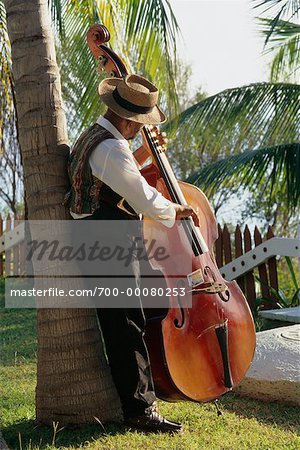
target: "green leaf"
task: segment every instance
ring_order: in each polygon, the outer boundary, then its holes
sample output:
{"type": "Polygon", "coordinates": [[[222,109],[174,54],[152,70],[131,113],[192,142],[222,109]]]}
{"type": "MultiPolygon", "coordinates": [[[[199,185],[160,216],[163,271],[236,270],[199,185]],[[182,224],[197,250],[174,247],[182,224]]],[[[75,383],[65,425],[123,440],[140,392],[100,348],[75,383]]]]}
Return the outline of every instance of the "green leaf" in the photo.
{"type": "Polygon", "coordinates": [[[285,258],[290,271],[291,276],[294,284],[294,286],[296,290],[300,288],[299,287],[296,274],[293,265],[292,261],[290,257],[286,256],[285,258]]]}
{"type": "Polygon", "coordinates": [[[264,302],[270,303],[271,302],[275,302],[278,307],[282,308],[283,306],[285,307],[289,306],[285,295],[283,291],[279,289],[277,290],[275,289],[271,286],[261,280],[258,276],[254,276],[255,279],[262,285],[268,288],[273,295],[277,298],[278,298],[279,302],[277,302],[273,299],[272,298],[268,299],[261,297],[257,298],[263,303],[264,302]]]}
{"type": "Polygon", "coordinates": [[[293,296],[291,302],[291,306],[295,307],[300,305],[300,289],[299,287],[293,296]]]}
{"type": "Polygon", "coordinates": [[[212,156],[216,155],[223,156],[245,150],[272,146],[298,141],[300,134],[300,111],[299,107],[300,85],[279,83],[256,83],[247,86],[229,89],[207,98],[195,104],[180,114],[177,119],[172,121],[166,128],[168,132],[175,134],[176,138],[187,148],[190,144],[197,145],[205,153],[212,156]]]}
{"type": "Polygon", "coordinates": [[[187,181],[200,187],[210,195],[211,195],[229,186],[233,181],[236,188],[242,187],[247,188],[250,192],[259,189],[263,193],[265,189],[271,185],[270,201],[275,201],[277,191],[285,192],[287,204],[291,210],[296,210],[299,205],[300,193],[300,143],[291,144],[245,151],[240,154],[231,156],[211,164],[197,171],[190,176],[187,181]]]}
{"type": "Polygon", "coordinates": [[[257,8],[264,17],[257,18],[262,26],[262,33],[265,37],[265,48],[267,52],[276,50],[276,52],[271,69],[271,81],[288,80],[290,81],[299,79],[300,53],[299,48],[300,30],[299,17],[300,5],[298,0],[252,0],[253,8],[257,8]]]}
{"type": "Polygon", "coordinates": [[[271,68],[271,80],[278,81],[282,78],[292,79],[296,80],[299,74],[300,66],[300,24],[297,24],[281,20],[272,29],[272,34],[269,36],[270,28],[272,24],[270,19],[260,18],[260,21],[262,25],[262,32],[270,38],[268,39],[269,44],[266,48],[265,53],[276,52],[271,68]]]}
{"type": "Polygon", "coordinates": [[[283,291],[280,288],[276,291],[275,289],[271,288],[271,290],[274,294],[274,296],[276,292],[280,301],[280,304],[284,306],[284,307],[288,307],[290,306],[288,300],[285,295],[283,291]]]}
{"type": "Polygon", "coordinates": [[[290,20],[294,18],[298,18],[300,9],[300,5],[298,0],[252,0],[252,4],[254,9],[258,9],[262,15],[268,14],[271,20],[271,24],[269,36],[271,36],[275,27],[280,20],[286,19],[290,20]]]}
{"type": "Polygon", "coordinates": [[[296,211],[299,202],[300,190],[300,158],[299,147],[300,125],[300,110],[299,106],[300,86],[295,84],[273,83],[257,83],[251,85],[227,90],[199,102],[182,112],[177,119],[167,125],[166,129],[173,137],[175,144],[179,142],[185,152],[193,151],[197,157],[187,174],[187,181],[195,184],[203,189],[209,196],[218,194],[222,197],[228,194],[228,189],[235,192],[241,188],[254,191],[268,192],[270,202],[277,202],[276,193],[281,192],[280,198],[285,199],[290,211],[296,211]]]}

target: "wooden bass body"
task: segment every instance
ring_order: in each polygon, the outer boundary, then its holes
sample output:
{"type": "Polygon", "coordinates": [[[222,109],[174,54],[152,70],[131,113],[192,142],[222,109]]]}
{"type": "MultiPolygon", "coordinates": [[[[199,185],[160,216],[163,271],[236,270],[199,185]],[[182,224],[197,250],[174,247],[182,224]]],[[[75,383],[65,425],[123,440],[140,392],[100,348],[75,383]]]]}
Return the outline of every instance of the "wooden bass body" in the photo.
{"type": "MultiPolygon", "coordinates": [[[[219,271],[214,269],[216,265],[212,252],[212,247],[217,235],[217,224],[211,207],[206,197],[200,189],[192,185],[179,181],[180,187],[188,204],[196,210],[200,219],[201,232],[209,248],[207,252],[197,256],[193,254],[191,247],[186,245],[180,224],[176,224],[171,230],[158,222],[148,219],[144,219],[144,237],[146,242],[155,242],[156,247],[163,246],[173,257],[160,263],[152,260],[153,269],[160,270],[164,275],[165,284],[172,293],[180,281],[167,275],[175,272],[179,274],[182,272],[182,260],[187,261],[187,273],[182,273],[182,281],[189,290],[186,280],[188,273],[201,270],[204,282],[194,288],[194,292],[188,295],[192,303],[188,306],[184,297],[171,296],[169,309],[144,309],[147,319],[146,338],[157,395],[162,399],[169,401],[185,400],[204,401],[214,400],[229,391],[243,379],[251,363],[255,348],[255,329],[250,309],[244,295],[235,281],[228,282],[224,280],[219,271]],[[207,289],[212,281],[216,287],[222,286],[224,290],[220,293],[210,293],[200,290],[207,285],[207,289]]],[[[167,198],[168,194],[161,179],[156,179],[156,188],[167,198]]],[[[149,168],[143,173],[150,183],[154,183],[153,174],[151,179],[149,168]]],[[[156,251],[154,246],[151,251],[156,251]]]]}

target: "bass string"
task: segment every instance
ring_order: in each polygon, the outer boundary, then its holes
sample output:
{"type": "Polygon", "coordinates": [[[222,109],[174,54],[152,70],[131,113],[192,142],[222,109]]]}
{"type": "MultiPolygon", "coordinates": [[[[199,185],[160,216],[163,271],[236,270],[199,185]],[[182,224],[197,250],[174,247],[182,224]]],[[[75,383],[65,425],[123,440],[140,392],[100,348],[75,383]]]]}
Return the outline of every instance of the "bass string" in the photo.
{"type": "MultiPolygon", "coordinates": [[[[151,134],[151,131],[145,125],[144,130],[145,134],[154,156],[158,164],[164,180],[166,184],[169,189],[172,198],[173,195],[173,200],[179,204],[181,204],[181,200],[177,194],[167,171],[164,166],[163,162],[161,160],[159,155],[160,153],[158,147],[157,149],[157,144],[151,134]]],[[[188,217],[187,219],[183,219],[183,223],[185,231],[188,235],[188,239],[189,239],[192,245],[196,249],[198,254],[204,253],[197,235],[194,224],[188,217]]]]}
{"type": "MultiPolygon", "coordinates": [[[[151,149],[156,160],[159,164],[164,179],[170,186],[172,190],[174,199],[177,199],[178,203],[180,203],[179,197],[176,193],[176,191],[173,186],[168,174],[167,170],[165,168],[163,163],[160,159],[159,155],[160,153],[156,142],[154,138],[152,137],[151,132],[148,128],[144,127],[149,144],[151,144],[151,149]]],[[[218,321],[219,327],[223,324],[225,320],[225,312],[223,306],[216,302],[216,310],[218,321]]],[[[197,234],[192,232],[194,231],[188,228],[185,228],[185,231],[189,233],[190,237],[192,243],[195,238],[198,239],[197,234]]],[[[195,225],[190,222],[185,222],[186,224],[190,223],[190,225],[195,225]]],[[[200,240],[198,242],[200,249],[201,247],[200,240]]],[[[213,257],[212,259],[213,263],[214,261],[213,257]]]]}
{"type": "MultiPolygon", "coordinates": [[[[157,147],[157,143],[152,136],[151,131],[147,128],[148,135],[148,139],[150,142],[154,156],[158,164],[164,180],[165,181],[171,195],[171,197],[173,193],[173,200],[179,204],[181,204],[181,200],[176,191],[175,187],[174,187],[170,178],[168,172],[160,158],[160,153],[157,147]]],[[[200,254],[204,252],[201,247],[201,243],[198,241],[196,232],[193,230],[194,226],[193,222],[187,218],[182,221],[183,226],[189,240],[192,245],[193,250],[195,254],[200,254]]]]}

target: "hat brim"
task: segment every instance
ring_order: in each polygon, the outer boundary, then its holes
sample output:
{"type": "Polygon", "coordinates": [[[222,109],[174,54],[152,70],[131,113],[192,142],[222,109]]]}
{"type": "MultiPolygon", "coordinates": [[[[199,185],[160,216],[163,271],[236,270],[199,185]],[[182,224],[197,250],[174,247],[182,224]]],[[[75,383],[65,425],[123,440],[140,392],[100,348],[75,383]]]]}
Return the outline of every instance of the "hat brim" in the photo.
{"type": "Polygon", "coordinates": [[[165,115],[158,106],[154,106],[152,112],[144,114],[139,114],[128,110],[122,107],[117,103],[112,95],[117,86],[123,79],[117,78],[106,78],[99,83],[98,91],[101,99],[110,109],[121,117],[143,124],[156,125],[164,123],[167,119],[165,115]]]}

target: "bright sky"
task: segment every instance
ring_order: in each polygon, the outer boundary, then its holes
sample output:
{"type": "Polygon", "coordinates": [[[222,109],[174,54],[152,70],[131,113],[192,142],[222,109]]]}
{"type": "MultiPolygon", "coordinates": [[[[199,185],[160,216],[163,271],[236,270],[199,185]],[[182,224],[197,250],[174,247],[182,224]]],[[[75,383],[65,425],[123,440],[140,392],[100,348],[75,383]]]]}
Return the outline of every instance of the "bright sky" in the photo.
{"type": "Polygon", "coordinates": [[[269,71],[268,62],[272,59],[270,55],[262,56],[263,40],[258,30],[258,25],[254,17],[258,14],[251,9],[250,0],[169,0],[180,26],[185,45],[180,45],[180,55],[186,63],[191,65],[193,72],[192,83],[194,88],[200,85],[210,96],[227,88],[240,86],[254,82],[263,81],[268,81],[269,71]]]}
{"type": "MultiPolygon", "coordinates": [[[[251,0],[170,0],[174,12],[180,27],[184,43],[179,48],[179,54],[183,61],[191,66],[193,73],[192,80],[192,88],[202,87],[210,95],[214,94],[228,88],[246,85],[251,83],[269,80],[269,64],[273,55],[262,55],[264,39],[258,29],[258,24],[255,18],[258,14],[251,8],[251,0]]],[[[221,208],[218,214],[218,221],[232,222],[232,214],[234,210],[235,222],[238,215],[239,201],[235,198],[221,208]]],[[[248,223],[252,229],[253,224],[248,223]]]]}

